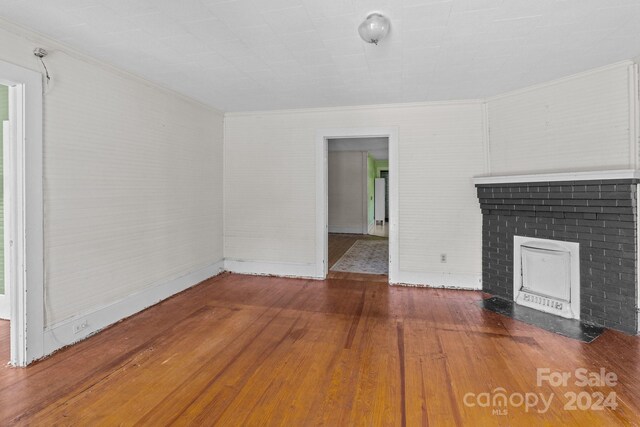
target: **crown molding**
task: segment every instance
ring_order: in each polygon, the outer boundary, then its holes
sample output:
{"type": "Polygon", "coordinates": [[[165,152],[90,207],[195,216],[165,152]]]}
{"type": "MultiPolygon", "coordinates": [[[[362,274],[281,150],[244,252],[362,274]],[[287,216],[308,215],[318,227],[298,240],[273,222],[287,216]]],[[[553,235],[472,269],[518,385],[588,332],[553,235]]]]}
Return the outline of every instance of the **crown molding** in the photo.
{"type": "Polygon", "coordinates": [[[379,109],[417,108],[426,107],[452,106],[467,105],[482,105],[485,101],[481,99],[468,99],[464,100],[440,101],[432,101],[405,103],[379,104],[363,105],[343,106],[308,108],[254,111],[238,112],[229,112],[225,113],[225,117],[240,117],[245,116],[268,115],[299,114],[308,114],[334,112],[357,111],[379,109]]]}

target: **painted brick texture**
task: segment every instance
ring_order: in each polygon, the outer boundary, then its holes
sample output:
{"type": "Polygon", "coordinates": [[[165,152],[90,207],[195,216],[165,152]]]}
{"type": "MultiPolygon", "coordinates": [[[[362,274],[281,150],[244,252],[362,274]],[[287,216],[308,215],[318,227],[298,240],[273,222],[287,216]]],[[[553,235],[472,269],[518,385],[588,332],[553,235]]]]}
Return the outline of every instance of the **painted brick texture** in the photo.
{"type": "Polygon", "coordinates": [[[513,299],[513,235],[576,242],[580,244],[580,267],[581,321],[630,333],[637,333],[637,305],[636,266],[637,254],[636,239],[637,227],[636,220],[637,198],[635,180],[607,180],[603,181],[579,181],[477,185],[477,192],[483,215],[483,255],[482,260],[483,290],[490,294],[509,299],[513,299]]]}

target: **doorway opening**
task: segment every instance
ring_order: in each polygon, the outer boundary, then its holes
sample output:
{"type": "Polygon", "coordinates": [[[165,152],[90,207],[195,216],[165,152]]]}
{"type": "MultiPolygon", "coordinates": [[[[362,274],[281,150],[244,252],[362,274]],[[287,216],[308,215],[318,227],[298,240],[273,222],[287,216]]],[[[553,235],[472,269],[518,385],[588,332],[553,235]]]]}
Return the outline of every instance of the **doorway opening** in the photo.
{"type": "Polygon", "coordinates": [[[393,283],[397,273],[398,236],[397,227],[397,182],[396,178],[397,150],[397,128],[365,128],[361,129],[343,129],[321,130],[317,132],[317,176],[316,180],[317,198],[317,264],[319,278],[336,278],[345,277],[393,283]]]}
{"type": "Polygon", "coordinates": [[[389,253],[387,215],[386,211],[387,191],[386,179],[377,172],[388,165],[388,137],[371,137],[367,138],[332,138],[327,140],[328,150],[328,224],[329,278],[359,277],[364,274],[367,280],[387,282],[389,253]]]}
{"type": "Polygon", "coordinates": [[[8,96],[0,98],[0,116],[3,102],[7,110],[1,121],[3,125],[2,134],[2,197],[1,240],[2,292],[0,296],[0,316],[10,319],[1,321],[0,328],[0,356],[15,366],[24,366],[44,356],[44,271],[42,143],[42,75],[34,71],[8,63],[0,61],[0,97],[5,91],[8,96]]]}

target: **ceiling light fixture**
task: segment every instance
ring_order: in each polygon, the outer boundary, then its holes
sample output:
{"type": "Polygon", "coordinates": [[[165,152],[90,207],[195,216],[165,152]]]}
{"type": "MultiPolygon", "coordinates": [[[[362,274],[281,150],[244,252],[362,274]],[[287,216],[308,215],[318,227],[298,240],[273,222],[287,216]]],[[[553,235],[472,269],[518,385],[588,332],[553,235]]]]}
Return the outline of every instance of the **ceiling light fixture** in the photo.
{"type": "Polygon", "coordinates": [[[388,18],[377,12],[372,12],[367,17],[360,25],[358,29],[360,36],[365,42],[377,45],[387,34],[390,28],[390,22],[388,18]]]}

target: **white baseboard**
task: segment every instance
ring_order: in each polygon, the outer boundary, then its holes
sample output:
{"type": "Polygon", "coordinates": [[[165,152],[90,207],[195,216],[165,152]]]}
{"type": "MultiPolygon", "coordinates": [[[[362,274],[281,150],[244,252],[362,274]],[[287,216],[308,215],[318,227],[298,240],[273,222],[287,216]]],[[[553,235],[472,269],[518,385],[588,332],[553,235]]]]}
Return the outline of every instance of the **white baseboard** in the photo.
{"type": "Polygon", "coordinates": [[[322,279],[317,276],[317,268],[315,264],[276,263],[272,262],[255,261],[251,261],[235,259],[225,259],[224,265],[226,270],[234,273],[256,275],[269,275],[286,277],[322,279]]]}
{"type": "Polygon", "coordinates": [[[404,271],[400,271],[391,285],[399,285],[418,286],[440,288],[457,289],[482,290],[482,274],[463,274],[410,272],[404,271]]]}
{"type": "Polygon", "coordinates": [[[114,303],[109,304],[94,310],[60,322],[45,329],[44,336],[44,355],[48,355],[59,349],[84,339],[92,335],[110,325],[141,311],[224,271],[224,262],[221,260],[217,262],[199,270],[169,281],[158,283],[140,292],[134,294],[114,303]],[[76,333],[75,328],[86,325],[76,333]]]}
{"type": "Polygon", "coordinates": [[[330,233],[353,234],[363,234],[363,230],[364,231],[362,226],[328,226],[328,232],[330,233]]]}

